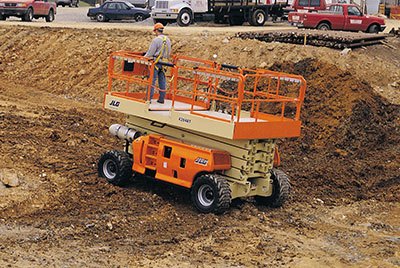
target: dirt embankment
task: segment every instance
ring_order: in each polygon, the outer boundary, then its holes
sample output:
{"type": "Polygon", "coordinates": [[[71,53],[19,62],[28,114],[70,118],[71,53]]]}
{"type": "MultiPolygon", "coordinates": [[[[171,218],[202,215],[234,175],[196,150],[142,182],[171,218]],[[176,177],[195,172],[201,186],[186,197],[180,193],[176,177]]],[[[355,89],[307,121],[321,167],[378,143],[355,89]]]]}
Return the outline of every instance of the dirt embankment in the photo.
{"type": "MultiPolygon", "coordinates": [[[[200,215],[191,208],[187,191],[154,182],[140,181],[125,188],[112,187],[96,176],[96,160],[103,151],[122,145],[106,132],[110,123],[123,122],[123,116],[101,109],[102,92],[107,86],[107,57],[112,51],[124,49],[144,51],[151,39],[151,34],[138,31],[112,30],[92,30],[7,27],[0,29],[0,168],[8,168],[22,174],[22,186],[15,188],[0,189],[0,230],[4,234],[0,239],[0,265],[35,266],[57,265],[80,266],[113,266],[116,262],[123,266],[278,266],[394,266],[400,263],[398,241],[399,189],[400,115],[397,95],[389,99],[383,98],[393,93],[387,85],[395,83],[399,76],[398,61],[387,62],[387,52],[394,53],[393,59],[400,59],[399,49],[392,51],[385,47],[357,51],[342,57],[335,50],[232,39],[225,41],[226,36],[209,31],[191,36],[176,34],[172,36],[175,52],[209,59],[216,53],[219,61],[253,68],[262,65],[275,70],[304,75],[308,83],[302,118],[304,127],[301,138],[280,141],[283,168],[292,178],[294,196],[283,209],[273,210],[255,206],[252,201],[236,202],[231,210],[223,216],[200,215]],[[378,70],[366,68],[372,62],[385,67],[378,70]],[[376,93],[376,85],[388,91],[376,93]],[[379,79],[372,77],[378,73],[379,79]]],[[[392,45],[400,48],[394,39],[392,45]]]]}

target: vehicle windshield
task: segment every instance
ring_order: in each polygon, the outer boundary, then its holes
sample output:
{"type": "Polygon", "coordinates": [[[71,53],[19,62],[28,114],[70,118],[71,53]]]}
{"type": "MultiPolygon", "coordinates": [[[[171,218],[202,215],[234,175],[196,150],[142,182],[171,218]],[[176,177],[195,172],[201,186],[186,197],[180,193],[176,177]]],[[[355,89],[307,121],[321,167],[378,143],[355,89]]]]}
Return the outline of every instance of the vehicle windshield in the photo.
{"type": "Polygon", "coordinates": [[[135,8],[135,6],[129,2],[123,2],[131,8],[135,8]]]}

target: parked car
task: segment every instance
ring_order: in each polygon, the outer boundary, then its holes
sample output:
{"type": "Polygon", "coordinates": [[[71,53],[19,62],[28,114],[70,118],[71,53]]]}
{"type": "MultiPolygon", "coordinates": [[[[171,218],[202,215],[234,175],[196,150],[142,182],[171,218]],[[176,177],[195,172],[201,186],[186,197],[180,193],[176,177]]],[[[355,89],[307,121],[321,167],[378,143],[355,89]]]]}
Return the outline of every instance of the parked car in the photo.
{"type": "Polygon", "coordinates": [[[7,18],[12,16],[21,18],[23,21],[27,21],[29,22],[33,20],[33,19],[37,19],[43,17],[47,22],[51,22],[55,19],[56,9],[56,4],[52,2],[48,2],[48,0],[0,0],[0,20],[6,20],[7,18]]]}
{"type": "Polygon", "coordinates": [[[122,1],[112,1],[110,2],[106,2],[98,8],[89,8],[87,16],[88,16],[92,19],[95,19],[100,22],[105,22],[111,20],[128,20],[133,19],[137,21],[141,21],[150,17],[150,11],[146,9],[141,8],[137,8],[128,2],[122,1]]]}
{"type": "Polygon", "coordinates": [[[58,6],[66,7],[64,6],[74,7],[72,6],[76,7],[79,7],[79,2],[81,1],[77,0],[55,0],[55,2],[58,8],[58,6]]]}
{"type": "Polygon", "coordinates": [[[289,21],[292,25],[303,28],[314,28],[322,30],[335,30],[356,31],[360,31],[372,33],[377,33],[384,30],[386,28],[384,19],[374,16],[364,15],[359,9],[357,5],[351,4],[334,4],[329,7],[329,10],[316,13],[311,13],[293,12],[289,13],[289,21]]]}

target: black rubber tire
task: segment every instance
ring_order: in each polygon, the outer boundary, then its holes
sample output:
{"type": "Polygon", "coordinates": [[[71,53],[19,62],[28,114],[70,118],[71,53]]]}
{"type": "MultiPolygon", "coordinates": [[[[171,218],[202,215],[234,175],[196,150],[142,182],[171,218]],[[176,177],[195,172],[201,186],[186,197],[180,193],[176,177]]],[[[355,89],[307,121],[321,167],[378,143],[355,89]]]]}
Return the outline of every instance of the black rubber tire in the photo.
{"type": "Polygon", "coordinates": [[[48,14],[45,18],[46,22],[51,22],[55,19],[54,14],[54,10],[52,9],[50,9],[48,14]]]}
{"type": "Polygon", "coordinates": [[[373,33],[378,34],[380,30],[380,27],[376,24],[374,24],[368,27],[368,31],[366,32],[370,33],[373,33]]]}
{"type": "Polygon", "coordinates": [[[98,173],[99,177],[106,178],[108,182],[114,185],[121,186],[125,185],[133,176],[133,169],[132,171],[133,162],[129,155],[123,151],[112,150],[105,153],[101,156],[98,162],[98,173]]]}
{"type": "Polygon", "coordinates": [[[262,205],[266,205],[272,207],[281,207],[285,202],[288,198],[290,193],[290,187],[291,189],[289,177],[282,171],[278,169],[273,168],[271,171],[271,178],[273,181],[273,185],[272,195],[268,197],[259,196],[255,196],[255,198],[256,202],[262,205]]]}
{"type": "Polygon", "coordinates": [[[139,13],[135,15],[134,18],[136,22],[143,21],[144,19],[144,14],[139,13]]]}
{"type": "Polygon", "coordinates": [[[191,198],[193,203],[197,210],[203,213],[210,213],[221,214],[228,210],[230,206],[231,200],[231,190],[228,183],[226,179],[221,176],[217,174],[206,174],[198,177],[193,184],[191,190],[191,198]]]}
{"type": "Polygon", "coordinates": [[[72,1],[69,5],[69,7],[70,7],[74,6],[72,4],[72,1]]]}
{"type": "Polygon", "coordinates": [[[2,15],[0,15],[0,21],[5,21],[6,19],[6,17],[2,15]]]}
{"type": "Polygon", "coordinates": [[[193,19],[192,12],[190,10],[186,9],[182,9],[179,13],[177,18],[177,22],[179,26],[184,27],[188,26],[193,23],[193,19]]]}
{"type": "Polygon", "coordinates": [[[100,13],[96,14],[96,20],[99,22],[105,22],[107,20],[106,17],[103,13],[100,13]]]}
{"type": "Polygon", "coordinates": [[[22,18],[23,21],[31,22],[33,19],[34,15],[33,15],[34,13],[32,8],[28,8],[27,12],[26,13],[22,18]]]}
{"type": "Polygon", "coordinates": [[[322,30],[331,30],[331,26],[327,23],[320,23],[317,27],[317,29],[322,30]]]}
{"type": "Polygon", "coordinates": [[[75,7],[78,8],[79,6],[79,2],[78,0],[75,4],[75,7]]]}
{"type": "Polygon", "coordinates": [[[251,16],[251,23],[249,23],[253,26],[262,26],[264,25],[266,20],[267,20],[267,16],[263,10],[259,9],[258,9],[254,11],[251,16]]]}

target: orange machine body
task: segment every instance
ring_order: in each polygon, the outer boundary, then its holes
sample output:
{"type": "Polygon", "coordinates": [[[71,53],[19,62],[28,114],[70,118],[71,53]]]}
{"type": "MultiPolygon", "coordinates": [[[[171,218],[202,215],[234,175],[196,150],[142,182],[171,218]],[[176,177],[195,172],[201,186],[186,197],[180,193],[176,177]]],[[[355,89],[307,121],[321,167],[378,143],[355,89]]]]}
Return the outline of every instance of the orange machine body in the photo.
{"type": "Polygon", "coordinates": [[[227,170],[231,168],[231,158],[229,153],[224,151],[211,149],[187,144],[181,142],[168,139],[160,135],[152,134],[146,136],[142,136],[133,141],[133,152],[134,158],[133,171],[142,174],[150,174],[157,179],[185,187],[190,188],[195,178],[201,173],[206,172],[208,173],[218,171],[227,170]]]}

